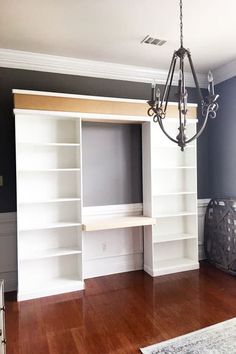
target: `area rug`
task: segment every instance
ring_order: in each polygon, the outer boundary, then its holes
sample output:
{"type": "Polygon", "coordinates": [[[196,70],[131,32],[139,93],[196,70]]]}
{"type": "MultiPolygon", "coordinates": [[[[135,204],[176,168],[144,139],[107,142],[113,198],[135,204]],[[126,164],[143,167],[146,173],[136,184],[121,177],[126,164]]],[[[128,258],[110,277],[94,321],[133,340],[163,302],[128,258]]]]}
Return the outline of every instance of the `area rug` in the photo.
{"type": "Polygon", "coordinates": [[[189,333],[189,334],[174,338],[173,339],[158,343],[145,348],[140,349],[143,354],[211,354],[236,354],[236,318],[226,321],[220,323],[212,326],[207,327],[203,329],[189,333]]]}

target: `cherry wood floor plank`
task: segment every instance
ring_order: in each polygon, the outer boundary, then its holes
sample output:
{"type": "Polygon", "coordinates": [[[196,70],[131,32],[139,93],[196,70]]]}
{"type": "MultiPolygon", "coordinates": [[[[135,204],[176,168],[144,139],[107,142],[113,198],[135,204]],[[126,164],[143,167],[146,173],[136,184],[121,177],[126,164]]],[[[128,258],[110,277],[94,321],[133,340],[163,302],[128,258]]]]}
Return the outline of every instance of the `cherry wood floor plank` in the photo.
{"type": "Polygon", "coordinates": [[[85,291],[76,292],[16,303],[16,293],[10,293],[6,295],[6,310],[7,354],[132,354],[139,353],[139,348],[181,335],[232,318],[236,316],[236,278],[218,270],[207,263],[203,262],[200,270],[186,272],[153,278],[142,271],[131,272],[96,278],[87,280],[85,291]]]}

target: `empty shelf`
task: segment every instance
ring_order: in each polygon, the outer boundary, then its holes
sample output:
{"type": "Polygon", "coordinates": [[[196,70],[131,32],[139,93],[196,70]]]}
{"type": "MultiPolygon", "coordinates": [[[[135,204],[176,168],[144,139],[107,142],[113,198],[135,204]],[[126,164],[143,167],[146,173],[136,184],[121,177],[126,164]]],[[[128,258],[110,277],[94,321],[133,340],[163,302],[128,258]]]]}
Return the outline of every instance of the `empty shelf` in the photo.
{"type": "Polygon", "coordinates": [[[183,212],[169,213],[156,215],[156,218],[162,218],[175,217],[182,216],[197,215],[196,212],[195,212],[181,211],[183,212]]]}
{"type": "Polygon", "coordinates": [[[83,220],[83,230],[86,231],[95,231],[99,230],[112,229],[123,228],[141,226],[152,225],[156,224],[156,219],[154,218],[142,216],[128,216],[124,217],[115,217],[95,219],[89,218],[87,220],[83,220]]]}
{"type": "Polygon", "coordinates": [[[67,227],[80,226],[81,224],[82,223],[74,222],[56,222],[54,223],[45,224],[35,225],[30,225],[19,227],[19,232],[21,232],[33,230],[49,229],[53,229],[67,227]]]}
{"type": "Polygon", "coordinates": [[[195,164],[194,166],[166,166],[154,167],[154,170],[173,170],[177,169],[175,170],[182,169],[196,169],[196,168],[195,164]]]}
{"type": "MultiPolygon", "coordinates": [[[[162,145],[158,145],[151,147],[154,149],[167,149],[165,148],[169,149],[169,148],[177,150],[175,149],[179,148],[175,145],[177,144],[169,145],[171,144],[164,144],[162,145]]],[[[195,148],[195,145],[188,145],[184,148],[187,149],[195,148]]]]}
{"type": "Polygon", "coordinates": [[[19,145],[33,146],[37,146],[54,147],[78,147],[81,145],[78,143],[48,143],[44,142],[46,143],[40,142],[18,142],[19,145]]]}
{"type": "Polygon", "coordinates": [[[74,198],[59,198],[49,199],[35,200],[31,200],[19,201],[19,204],[36,204],[53,203],[57,203],[68,202],[72,202],[81,201],[81,198],[76,198],[76,197],[74,198]]]}
{"type": "Polygon", "coordinates": [[[184,233],[179,233],[181,234],[169,234],[155,235],[155,239],[154,243],[159,243],[175,241],[192,239],[196,239],[197,237],[196,235],[184,233]]]}
{"type": "Polygon", "coordinates": [[[73,248],[57,248],[44,250],[36,252],[32,252],[29,254],[23,255],[20,259],[20,261],[31,260],[47,258],[63,256],[76,254],[80,254],[82,253],[80,249],[75,247],[73,248]]]}
{"type": "Polygon", "coordinates": [[[40,169],[22,169],[17,171],[20,172],[65,172],[76,171],[80,171],[80,168],[53,168],[51,169],[44,168],[40,169]]]}
{"type": "Polygon", "coordinates": [[[154,194],[154,197],[168,196],[189,195],[194,195],[198,193],[195,191],[183,191],[181,192],[166,192],[154,194]]]}

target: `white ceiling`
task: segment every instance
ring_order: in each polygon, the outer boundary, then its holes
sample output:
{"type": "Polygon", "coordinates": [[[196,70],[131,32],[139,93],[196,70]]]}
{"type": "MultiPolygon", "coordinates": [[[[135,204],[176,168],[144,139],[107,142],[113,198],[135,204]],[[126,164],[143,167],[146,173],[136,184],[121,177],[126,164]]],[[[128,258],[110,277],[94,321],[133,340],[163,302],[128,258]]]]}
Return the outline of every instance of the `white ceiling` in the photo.
{"type": "MultiPolygon", "coordinates": [[[[174,50],[179,48],[179,19],[178,0],[37,0],[0,0],[0,47],[4,48],[78,58],[165,69],[169,67],[170,58],[174,50]],[[167,44],[162,47],[158,47],[139,43],[147,35],[167,40],[167,44]]],[[[204,73],[210,69],[214,69],[236,58],[236,0],[184,0],[184,43],[186,47],[191,49],[193,60],[197,71],[204,73]]]]}

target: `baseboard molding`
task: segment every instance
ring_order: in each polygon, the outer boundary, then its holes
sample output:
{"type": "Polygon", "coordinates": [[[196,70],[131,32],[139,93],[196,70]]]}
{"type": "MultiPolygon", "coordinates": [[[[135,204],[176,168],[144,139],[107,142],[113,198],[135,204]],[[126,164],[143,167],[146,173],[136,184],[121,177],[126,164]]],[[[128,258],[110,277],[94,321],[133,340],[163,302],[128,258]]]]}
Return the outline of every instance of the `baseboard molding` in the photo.
{"type": "Polygon", "coordinates": [[[160,276],[164,275],[173,274],[176,272],[182,272],[199,269],[199,262],[193,262],[193,264],[189,266],[190,265],[177,266],[175,270],[174,270],[171,268],[163,270],[152,270],[149,266],[145,265],[144,264],[144,269],[147,273],[153,277],[160,276]]]}
{"type": "Polygon", "coordinates": [[[105,257],[103,258],[84,261],[84,267],[86,270],[84,276],[85,279],[101,276],[119,273],[132,271],[139,270],[143,270],[143,253],[136,253],[138,254],[122,255],[121,256],[105,257]]]}

